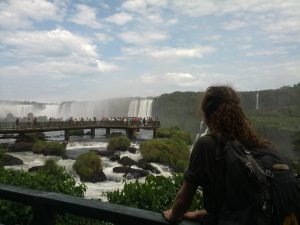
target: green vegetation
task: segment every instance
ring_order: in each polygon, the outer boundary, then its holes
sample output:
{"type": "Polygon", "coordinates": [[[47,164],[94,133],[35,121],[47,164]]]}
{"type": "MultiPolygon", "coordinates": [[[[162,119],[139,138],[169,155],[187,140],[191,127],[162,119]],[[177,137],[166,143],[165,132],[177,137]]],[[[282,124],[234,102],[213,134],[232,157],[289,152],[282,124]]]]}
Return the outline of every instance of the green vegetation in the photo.
{"type": "MultiPolygon", "coordinates": [[[[258,133],[267,138],[289,157],[294,157],[293,153],[292,138],[293,133],[299,130],[300,122],[300,83],[289,87],[288,86],[273,90],[267,90],[259,91],[259,109],[256,109],[256,101],[257,91],[245,92],[240,92],[243,107],[247,115],[258,132],[258,133]]],[[[191,133],[194,138],[199,131],[201,116],[197,115],[197,108],[203,96],[204,92],[176,92],[168,94],[164,94],[158,97],[154,98],[153,105],[153,115],[158,116],[161,122],[161,126],[166,127],[176,126],[183,130],[191,133]]],[[[161,131],[161,137],[165,137],[169,134],[166,129],[161,131]]]]}
{"type": "Polygon", "coordinates": [[[144,159],[148,162],[154,162],[159,163],[166,164],[173,168],[175,172],[182,172],[186,168],[188,164],[189,156],[190,151],[187,145],[183,140],[177,139],[154,139],[152,140],[143,142],[140,146],[140,151],[144,159]]]}
{"type": "Polygon", "coordinates": [[[35,142],[32,148],[33,152],[37,154],[51,155],[60,156],[64,156],[66,152],[66,146],[62,143],[54,141],[50,142],[47,142],[39,140],[35,142]]]}
{"type": "MultiPolygon", "coordinates": [[[[144,182],[140,182],[136,181],[132,183],[129,182],[125,182],[123,190],[121,191],[118,190],[113,192],[109,192],[104,194],[107,198],[110,203],[113,203],[137,208],[142,209],[160,212],[167,209],[171,206],[176,195],[181,186],[182,182],[182,175],[179,174],[172,177],[154,176],[148,176],[144,182]]],[[[192,204],[191,209],[192,210],[203,208],[203,201],[202,192],[198,191],[197,192],[192,204]]]]}
{"type": "MultiPolygon", "coordinates": [[[[8,169],[0,168],[0,183],[34,189],[43,191],[52,192],[56,192],[81,197],[83,197],[86,190],[86,187],[82,184],[77,185],[75,179],[62,168],[57,166],[54,166],[53,162],[48,162],[44,169],[40,170],[35,173],[28,173],[23,171],[19,171],[8,169]],[[49,170],[47,169],[52,168],[49,170]]],[[[26,224],[30,224],[33,217],[32,208],[28,206],[22,204],[10,202],[11,201],[0,200],[0,222],[7,225],[26,224]]]]}
{"type": "Polygon", "coordinates": [[[297,129],[297,125],[299,125],[300,117],[300,110],[298,116],[289,116],[285,114],[281,113],[253,113],[248,115],[249,118],[253,125],[256,129],[261,130],[267,129],[281,131],[293,132],[297,129]]]}
{"type": "Polygon", "coordinates": [[[109,150],[117,150],[126,151],[129,147],[131,142],[129,138],[127,136],[121,135],[123,136],[112,137],[109,141],[107,148],[109,150]]]}
{"type": "Polygon", "coordinates": [[[162,138],[166,138],[179,139],[184,141],[187,145],[191,145],[192,143],[192,138],[190,133],[182,131],[177,127],[172,127],[170,128],[159,128],[158,131],[158,137],[162,138]]]}
{"type": "Polygon", "coordinates": [[[76,172],[80,177],[83,180],[87,180],[97,175],[101,170],[102,172],[102,165],[100,157],[94,152],[91,151],[80,155],[76,160],[76,161],[73,166],[73,167],[76,172]]]}
{"type": "Polygon", "coordinates": [[[298,131],[294,133],[293,137],[293,141],[294,151],[298,152],[300,155],[300,131],[298,131]]]}

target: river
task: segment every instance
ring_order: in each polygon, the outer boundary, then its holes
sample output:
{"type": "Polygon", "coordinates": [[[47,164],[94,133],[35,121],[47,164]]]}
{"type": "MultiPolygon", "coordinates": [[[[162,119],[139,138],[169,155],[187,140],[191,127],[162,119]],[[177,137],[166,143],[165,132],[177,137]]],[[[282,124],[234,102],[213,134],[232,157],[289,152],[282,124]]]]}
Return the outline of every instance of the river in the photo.
{"type": "MultiPolygon", "coordinates": [[[[44,156],[40,154],[34,154],[31,152],[22,152],[8,153],[11,155],[20,158],[24,163],[23,165],[15,166],[8,166],[5,168],[9,168],[27,171],[30,168],[34,166],[40,166],[44,164],[45,160],[51,158],[55,160],[59,166],[63,166],[75,178],[77,183],[81,182],[78,175],[75,172],[72,167],[77,157],[81,154],[87,152],[92,149],[102,151],[106,150],[108,142],[108,138],[105,137],[105,129],[96,129],[96,133],[94,139],[90,135],[78,136],[71,136],[66,148],[68,159],[62,159],[61,157],[51,156],[44,156]]],[[[103,170],[108,180],[104,182],[91,183],[87,182],[83,183],[88,187],[84,197],[88,198],[100,198],[105,201],[102,195],[105,192],[113,191],[118,189],[122,189],[124,184],[124,179],[123,174],[113,172],[113,168],[117,166],[122,166],[117,162],[112,162],[106,157],[101,157],[103,170]]],[[[130,144],[138,149],[136,153],[134,154],[127,152],[120,152],[120,157],[127,156],[134,160],[140,159],[141,155],[139,151],[139,145],[141,141],[152,139],[153,131],[151,130],[140,130],[137,135],[137,139],[130,144]]],[[[57,132],[45,132],[47,141],[64,141],[64,133],[59,131],[57,132]]],[[[170,169],[166,166],[154,163],[150,163],[160,171],[162,176],[171,176],[170,169]]],[[[14,142],[14,139],[0,139],[0,143],[10,142],[14,142]]],[[[125,132],[122,130],[112,130],[115,132],[125,132]]],[[[143,181],[143,177],[138,180],[143,181]]],[[[89,130],[84,131],[88,132],[89,130]]]]}

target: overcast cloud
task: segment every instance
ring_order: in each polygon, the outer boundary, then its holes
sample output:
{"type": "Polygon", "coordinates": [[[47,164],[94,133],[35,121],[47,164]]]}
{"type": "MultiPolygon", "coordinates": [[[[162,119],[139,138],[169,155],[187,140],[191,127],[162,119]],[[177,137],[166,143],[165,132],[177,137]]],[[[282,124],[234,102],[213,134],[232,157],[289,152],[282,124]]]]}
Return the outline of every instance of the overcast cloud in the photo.
{"type": "Polygon", "coordinates": [[[286,85],[292,85],[300,82],[300,0],[226,0],[222,1],[202,0],[127,0],[119,1],[89,0],[1,0],[0,8],[0,100],[23,100],[47,102],[58,102],[72,100],[96,100],[105,98],[137,96],[144,97],[179,91],[202,91],[213,84],[230,84],[240,91],[251,90],[274,89],[286,85]]]}

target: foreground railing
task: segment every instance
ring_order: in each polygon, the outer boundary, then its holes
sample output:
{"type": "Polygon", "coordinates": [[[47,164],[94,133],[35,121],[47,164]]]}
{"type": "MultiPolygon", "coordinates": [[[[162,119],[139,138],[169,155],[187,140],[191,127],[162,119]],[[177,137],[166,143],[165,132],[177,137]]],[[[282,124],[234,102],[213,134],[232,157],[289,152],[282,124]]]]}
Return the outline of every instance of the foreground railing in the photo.
{"type": "MultiPolygon", "coordinates": [[[[34,214],[33,223],[35,225],[55,225],[55,213],[68,213],[80,216],[109,222],[121,225],[166,225],[168,224],[163,218],[161,214],[155,212],[122,206],[114,204],[99,202],[95,200],[91,200],[58,193],[49,192],[45,192],[13,186],[0,184],[0,198],[11,201],[21,203],[32,206],[34,214]]],[[[186,220],[179,223],[181,225],[196,225],[196,223],[186,220]]]]}

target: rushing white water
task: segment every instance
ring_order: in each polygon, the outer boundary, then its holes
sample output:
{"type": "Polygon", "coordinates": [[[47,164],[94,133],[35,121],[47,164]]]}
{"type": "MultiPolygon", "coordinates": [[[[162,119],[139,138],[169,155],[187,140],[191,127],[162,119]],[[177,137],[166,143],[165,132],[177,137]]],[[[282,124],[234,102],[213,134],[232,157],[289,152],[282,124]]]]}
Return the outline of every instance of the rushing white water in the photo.
{"type": "MultiPolygon", "coordinates": [[[[108,181],[94,183],[86,182],[87,190],[85,196],[87,198],[100,198],[103,200],[105,200],[102,194],[105,192],[117,190],[123,188],[125,178],[123,173],[114,173],[112,168],[122,165],[117,162],[110,161],[108,157],[101,157],[103,171],[107,177],[108,181]]],[[[21,159],[24,163],[23,165],[13,166],[8,166],[5,168],[9,168],[27,171],[30,167],[44,165],[45,161],[50,158],[55,160],[59,166],[65,167],[66,170],[75,178],[77,183],[81,182],[79,177],[73,169],[74,159],[62,159],[61,157],[49,156],[45,156],[38,154],[34,154],[31,152],[17,152],[13,153],[8,153],[11,155],[21,159]]],[[[67,155],[73,156],[74,155],[78,155],[91,149],[96,149],[100,151],[106,149],[107,143],[105,142],[85,141],[81,142],[77,141],[70,141],[67,146],[67,155]]],[[[171,176],[171,172],[169,167],[165,166],[155,163],[150,163],[154,166],[160,171],[162,176],[171,176]]],[[[120,157],[127,156],[136,161],[142,158],[142,157],[138,150],[135,154],[127,152],[120,152],[120,157]]],[[[139,149],[139,145],[135,143],[131,145],[139,149]]],[[[144,181],[144,178],[140,178],[139,181],[144,181]]],[[[132,166],[133,169],[138,167],[132,166]]],[[[128,182],[135,181],[133,180],[129,180],[128,182]]]]}

